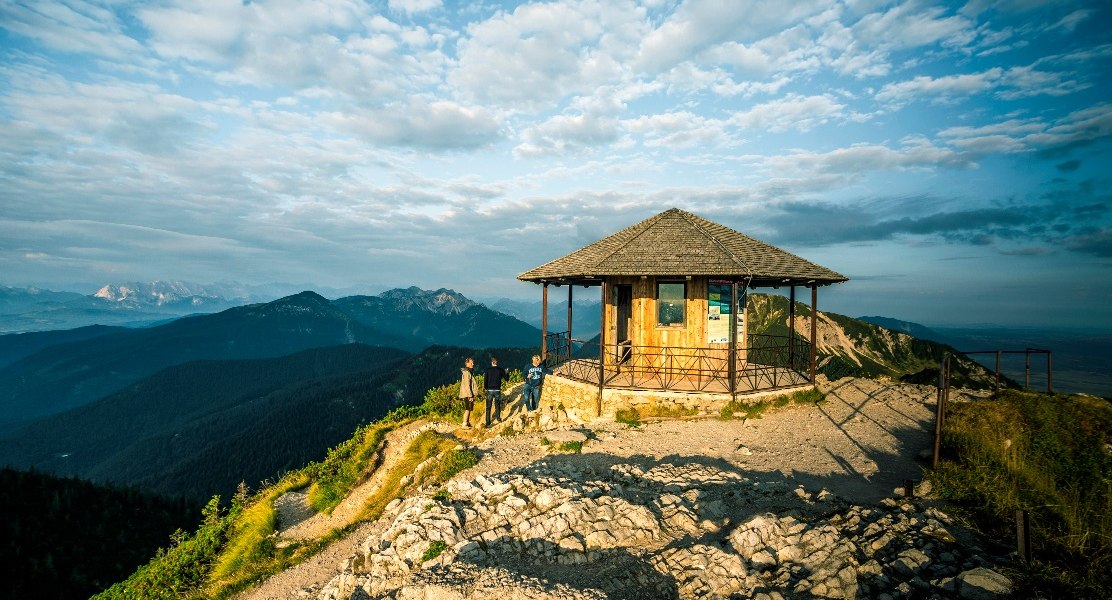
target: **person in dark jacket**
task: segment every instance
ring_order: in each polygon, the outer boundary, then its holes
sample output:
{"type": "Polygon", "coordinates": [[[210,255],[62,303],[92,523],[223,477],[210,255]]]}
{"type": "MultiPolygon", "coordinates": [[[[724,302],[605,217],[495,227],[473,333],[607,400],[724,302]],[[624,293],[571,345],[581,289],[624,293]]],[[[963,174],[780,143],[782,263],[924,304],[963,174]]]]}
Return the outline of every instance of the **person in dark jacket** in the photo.
{"type": "Polygon", "coordinates": [[[473,407],[476,393],[475,380],[473,373],[474,362],[473,358],[469,357],[465,359],[465,365],[461,370],[461,381],[459,393],[459,397],[464,406],[463,427],[470,428],[470,417],[473,407]]]}
{"type": "Polygon", "coordinates": [[[501,386],[507,375],[506,370],[498,366],[498,359],[491,356],[491,366],[484,372],[484,383],[486,399],[485,408],[485,427],[489,428],[492,423],[491,417],[492,405],[494,410],[494,421],[501,422],[502,398],[501,386]]]}
{"type": "Polygon", "coordinates": [[[531,364],[526,366],[523,372],[523,376],[525,383],[523,394],[523,400],[528,411],[531,412],[537,409],[545,375],[553,373],[549,368],[541,364],[541,359],[540,355],[534,355],[531,360],[531,364]]]}

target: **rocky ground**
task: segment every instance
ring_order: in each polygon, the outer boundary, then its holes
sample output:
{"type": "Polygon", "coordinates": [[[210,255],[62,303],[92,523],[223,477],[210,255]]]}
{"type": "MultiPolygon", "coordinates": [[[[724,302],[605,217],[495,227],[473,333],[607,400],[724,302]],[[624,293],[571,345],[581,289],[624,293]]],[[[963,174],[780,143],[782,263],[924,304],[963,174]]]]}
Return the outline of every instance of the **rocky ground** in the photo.
{"type": "MultiPolygon", "coordinates": [[[[893,491],[905,481],[922,479],[917,458],[932,442],[934,388],[860,379],[845,379],[820,385],[828,398],[820,405],[786,407],[749,421],[675,420],[630,427],[612,422],[573,425],[554,412],[544,415],[544,430],[530,431],[519,412],[509,415],[516,435],[501,436],[455,430],[463,442],[477,449],[482,460],[441,488],[429,488],[393,503],[376,523],[365,524],[321,554],[243,594],[243,598],[485,598],[493,594],[508,598],[900,598],[990,598],[1006,593],[1010,584],[998,571],[1005,558],[988,554],[975,538],[927,500],[904,498],[893,491]],[[582,441],[580,454],[557,451],[563,441],[582,441]]],[[[391,433],[394,452],[422,425],[391,433]]]]}

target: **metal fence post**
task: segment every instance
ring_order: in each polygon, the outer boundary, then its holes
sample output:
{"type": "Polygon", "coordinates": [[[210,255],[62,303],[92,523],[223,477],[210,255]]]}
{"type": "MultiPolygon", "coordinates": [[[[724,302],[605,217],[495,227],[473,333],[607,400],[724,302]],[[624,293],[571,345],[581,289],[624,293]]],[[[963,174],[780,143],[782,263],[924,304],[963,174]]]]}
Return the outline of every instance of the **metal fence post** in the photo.
{"type": "Polygon", "coordinates": [[[945,355],[940,363],[938,391],[936,405],[936,423],[933,450],[932,469],[937,469],[939,460],[940,448],[946,392],[949,384],[948,378],[949,362],[949,355],[945,355]]]}
{"type": "Polygon", "coordinates": [[[1052,381],[1052,351],[1047,350],[1047,394],[1053,394],[1052,381]]]}
{"type": "Polygon", "coordinates": [[[1026,563],[1031,561],[1031,551],[1030,528],[1029,515],[1027,511],[1022,509],[1015,510],[1016,524],[1016,535],[1017,551],[1020,559],[1026,563]]]}

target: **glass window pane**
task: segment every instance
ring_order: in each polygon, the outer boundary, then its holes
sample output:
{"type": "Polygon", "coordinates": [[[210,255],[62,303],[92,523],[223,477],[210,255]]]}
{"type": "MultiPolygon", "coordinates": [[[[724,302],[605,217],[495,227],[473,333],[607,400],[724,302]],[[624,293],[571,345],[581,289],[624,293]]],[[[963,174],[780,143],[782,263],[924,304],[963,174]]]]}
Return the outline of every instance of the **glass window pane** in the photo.
{"type": "Polygon", "coordinates": [[[658,325],[682,325],[684,321],[685,297],[685,283],[657,283],[657,297],[658,325]]]}

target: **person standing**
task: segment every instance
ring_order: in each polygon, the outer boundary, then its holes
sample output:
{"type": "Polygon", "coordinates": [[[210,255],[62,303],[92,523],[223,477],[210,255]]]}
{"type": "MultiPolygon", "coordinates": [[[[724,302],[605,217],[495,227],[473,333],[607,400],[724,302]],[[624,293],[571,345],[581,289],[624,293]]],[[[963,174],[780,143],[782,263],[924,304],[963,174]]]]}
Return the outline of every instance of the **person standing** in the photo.
{"type": "Polygon", "coordinates": [[[523,372],[523,376],[525,383],[523,394],[523,400],[528,411],[532,412],[537,409],[545,375],[553,372],[542,364],[540,355],[534,355],[531,360],[531,364],[526,366],[523,372]]]}
{"type": "Polygon", "coordinates": [[[475,379],[473,373],[474,362],[473,358],[469,357],[465,359],[465,365],[461,370],[461,380],[459,393],[459,397],[464,406],[463,427],[470,428],[470,416],[473,409],[475,397],[475,379]]]}
{"type": "Polygon", "coordinates": [[[507,375],[505,370],[498,366],[498,359],[491,356],[491,366],[484,372],[484,384],[486,397],[485,410],[485,427],[489,428],[492,423],[491,417],[492,405],[494,409],[495,421],[501,422],[502,398],[501,386],[507,375]]]}

